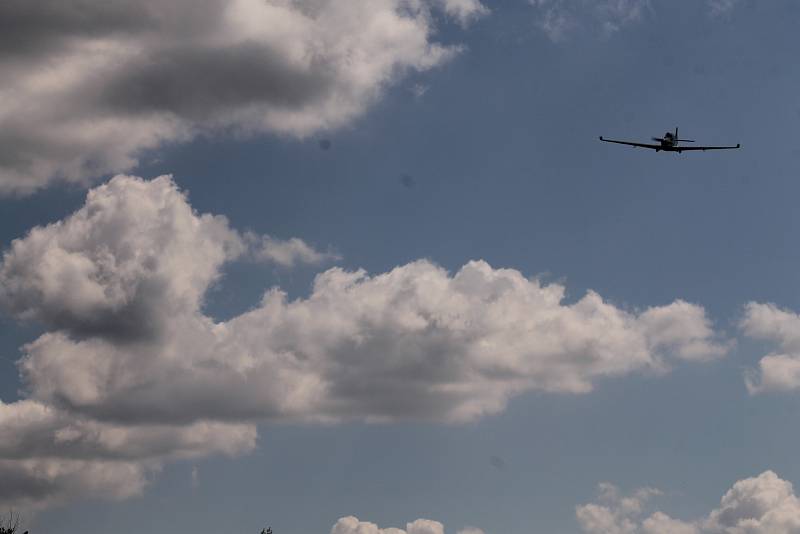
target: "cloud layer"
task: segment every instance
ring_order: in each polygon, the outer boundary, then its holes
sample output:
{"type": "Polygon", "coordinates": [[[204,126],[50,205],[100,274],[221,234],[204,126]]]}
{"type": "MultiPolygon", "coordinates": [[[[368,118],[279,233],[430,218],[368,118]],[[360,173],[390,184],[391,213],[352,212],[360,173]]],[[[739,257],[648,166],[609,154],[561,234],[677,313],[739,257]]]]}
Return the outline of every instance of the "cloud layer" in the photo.
{"type": "MultiPolygon", "coordinates": [[[[237,454],[255,446],[255,423],[266,421],[468,421],[503,410],[511,397],[530,391],[579,394],[589,392],[604,378],[639,372],[662,372],[675,362],[704,360],[724,355],[727,346],[715,334],[701,307],[681,301],[639,311],[621,310],[591,291],[575,303],[564,304],[565,287],[528,278],[514,269],[496,269],[482,261],[469,262],[453,274],[425,259],[376,275],[333,267],[318,275],[309,296],[291,301],[277,288],[267,292],[258,306],[225,322],[216,322],[203,312],[203,296],[218,279],[224,263],[247,255],[250,239],[231,228],[225,217],[196,213],[168,176],[149,181],[120,175],[89,192],[84,206],[61,222],[35,228],[5,251],[0,269],[0,301],[15,317],[42,323],[49,331],[25,346],[19,364],[28,399],[3,406],[0,433],[17,436],[0,450],[0,460],[36,480],[41,467],[29,461],[106,462],[129,466],[138,481],[169,458],[216,453],[237,454]]],[[[20,498],[36,501],[38,495],[20,481],[20,498]]],[[[140,488],[143,483],[125,483],[124,487],[140,488]]]]}
{"type": "Polygon", "coordinates": [[[589,534],[794,534],[800,531],[800,501],[794,493],[791,482],[780,479],[773,471],[766,471],[758,476],[737,481],[723,496],[718,507],[713,510],[704,518],[693,521],[685,521],[674,519],[660,511],[651,514],[645,518],[644,510],[648,500],[661,492],[648,488],[640,490],[629,496],[622,496],[614,486],[606,483],[600,485],[599,502],[576,507],[576,514],[583,531],[589,534]]]}
{"type": "Polygon", "coordinates": [[[460,47],[433,41],[435,11],[464,25],[489,12],[478,0],[235,0],[157,0],[104,2],[76,0],[6,0],[0,6],[0,92],[0,193],[32,191],[54,180],[78,182],[134,167],[143,152],[171,141],[183,141],[202,133],[236,133],[272,132],[296,137],[341,126],[362,114],[387,87],[408,71],[423,71],[440,65],[460,51],[460,47]]]}

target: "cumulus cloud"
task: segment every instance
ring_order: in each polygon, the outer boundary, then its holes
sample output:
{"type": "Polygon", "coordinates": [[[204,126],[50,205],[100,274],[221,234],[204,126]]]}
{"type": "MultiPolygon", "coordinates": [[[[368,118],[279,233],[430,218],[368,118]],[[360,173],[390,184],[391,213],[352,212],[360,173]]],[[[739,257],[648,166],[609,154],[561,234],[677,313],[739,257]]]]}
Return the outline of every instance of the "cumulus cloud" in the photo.
{"type": "Polygon", "coordinates": [[[32,229],[25,238],[14,240],[0,267],[0,300],[17,317],[40,322],[53,329],[67,331],[79,338],[98,336],[102,338],[142,338],[158,334],[171,317],[200,308],[205,291],[218,279],[222,264],[248,253],[260,261],[271,261],[287,267],[301,262],[318,263],[336,256],[317,251],[298,238],[282,240],[249,232],[243,235],[230,228],[226,217],[196,214],[168,175],[148,182],[131,177],[118,177],[88,193],[85,206],[61,222],[32,229]]]}
{"type": "Polygon", "coordinates": [[[332,529],[330,534],[444,534],[444,526],[440,522],[424,519],[419,519],[406,525],[406,529],[390,528],[382,529],[373,523],[362,521],[353,516],[347,516],[339,519],[332,529]]]}
{"type": "Polygon", "coordinates": [[[249,240],[232,228],[224,217],[196,213],[168,176],[149,181],[122,175],[88,192],[86,204],[63,221],[33,229],[5,252],[0,270],[0,302],[17,318],[41,322],[48,331],[25,346],[19,365],[28,399],[1,406],[0,434],[16,436],[0,445],[0,459],[18,467],[33,459],[116,462],[141,468],[138,477],[167,460],[216,453],[233,455],[253,448],[257,421],[422,420],[459,423],[502,411],[512,397],[528,391],[580,394],[589,392],[604,378],[640,372],[662,372],[679,361],[700,361],[724,355],[727,346],[713,330],[701,307],[681,301],[637,311],[613,306],[593,291],[573,303],[565,304],[562,284],[544,284],[513,269],[497,269],[482,261],[469,262],[454,273],[423,259],[375,275],[333,267],[319,274],[308,297],[291,300],[279,289],[268,290],[258,306],[225,322],[216,322],[203,312],[203,296],[219,278],[222,266],[247,253],[249,240]]]}
{"type": "Polygon", "coordinates": [[[106,337],[142,337],[159,330],[169,317],[185,309],[198,307],[207,288],[218,276],[220,265],[244,252],[244,246],[238,234],[230,229],[227,220],[222,216],[196,215],[167,176],[149,182],[121,176],[89,192],[84,206],[65,220],[31,230],[25,238],[14,240],[10,249],[5,252],[0,270],[0,298],[13,314],[24,319],[34,319],[51,328],[68,331],[79,337],[98,335],[106,337]]]}
{"type": "Polygon", "coordinates": [[[742,332],[749,337],[774,343],[780,351],[771,353],[761,358],[758,371],[751,371],[746,376],[746,384],[750,393],[771,392],[786,392],[800,389],[800,315],[787,310],[783,310],[772,304],[747,303],[740,325],[742,332]]]}
{"type": "Polygon", "coordinates": [[[0,192],[29,192],[54,180],[78,182],[135,167],[143,152],[171,141],[185,141],[199,134],[268,132],[299,137],[342,126],[356,118],[381,96],[382,91],[409,71],[423,71],[441,65],[460,51],[462,47],[435,42],[434,12],[439,11],[465,25],[489,11],[479,0],[361,0],[346,2],[331,0],[125,0],[114,2],[74,0],[5,0],[0,3],[0,89],[0,192]]]}
{"type": "Polygon", "coordinates": [[[641,514],[644,506],[651,497],[661,494],[658,490],[651,488],[641,488],[629,496],[622,496],[617,487],[609,483],[602,483],[598,485],[599,503],[592,503],[576,507],[576,516],[583,530],[590,534],[633,534],[638,532],[636,520],[641,514]]]}
{"type": "Polygon", "coordinates": [[[644,509],[649,498],[659,493],[651,489],[639,490],[630,496],[622,497],[614,486],[602,483],[600,502],[576,507],[576,514],[583,531],[589,534],[794,534],[800,531],[800,500],[795,496],[791,482],[780,479],[773,471],[766,471],[758,476],[737,481],[722,497],[720,505],[703,518],[691,521],[674,519],[659,510],[644,518],[644,509]]]}

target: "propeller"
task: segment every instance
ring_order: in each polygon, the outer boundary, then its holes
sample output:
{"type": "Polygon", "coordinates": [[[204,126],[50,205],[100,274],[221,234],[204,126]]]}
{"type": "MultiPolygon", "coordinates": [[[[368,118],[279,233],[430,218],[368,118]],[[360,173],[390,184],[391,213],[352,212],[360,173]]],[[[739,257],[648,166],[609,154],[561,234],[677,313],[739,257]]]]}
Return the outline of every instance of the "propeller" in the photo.
{"type": "Polygon", "coordinates": [[[696,142],[693,140],[683,139],[679,139],[676,141],[685,142],[696,142]]]}
{"type": "Polygon", "coordinates": [[[665,140],[664,139],[660,137],[652,137],[650,138],[654,141],[660,142],[665,140]]]}

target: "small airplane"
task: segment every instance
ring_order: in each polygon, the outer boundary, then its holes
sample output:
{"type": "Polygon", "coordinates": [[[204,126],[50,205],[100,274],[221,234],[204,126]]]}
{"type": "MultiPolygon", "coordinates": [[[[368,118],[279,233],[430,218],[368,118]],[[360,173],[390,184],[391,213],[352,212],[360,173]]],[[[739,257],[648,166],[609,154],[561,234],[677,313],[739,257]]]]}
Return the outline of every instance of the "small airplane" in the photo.
{"type": "Polygon", "coordinates": [[[662,138],[652,136],[652,140],[658,142],[658,144],[649,144],[607,139],[602,136],[598,137],[601,141],[626,145],[637,147],[653,149],[657,152],[661,151],[674,152],[680,153],[684,151],[698,151],[730,149],[736,149],[740,148],[740,144],[733,146],[679,146],[679,142],[695,142],[694,140],[682,139],[678,138],[678,129],[677,126],[674,133],[667,131],[662,138]]]}

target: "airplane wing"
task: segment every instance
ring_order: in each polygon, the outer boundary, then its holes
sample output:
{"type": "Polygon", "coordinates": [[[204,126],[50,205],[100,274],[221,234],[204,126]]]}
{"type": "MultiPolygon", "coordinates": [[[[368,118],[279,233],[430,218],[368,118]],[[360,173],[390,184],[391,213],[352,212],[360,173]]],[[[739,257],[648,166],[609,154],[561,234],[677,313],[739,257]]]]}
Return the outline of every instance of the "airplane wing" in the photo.
{"type": "Polygon", "coordinates": [[[684,147],[682,146],[675,148],[679,151],[695,151],[700,150],[704,151],[709,150],[734,149],[740,148],[740,144],[733,146],[698,146],[684,147]]]}
{"type": "Polygon", "coordinates": [[[599,138],[601,141],[620,144],[632,146],[637,147],[648,148],[658,150],[662,149],[662,145],[651,144],[647,144],[632,142],[616,140],[607,139],[601,136],[599,138]]]}

